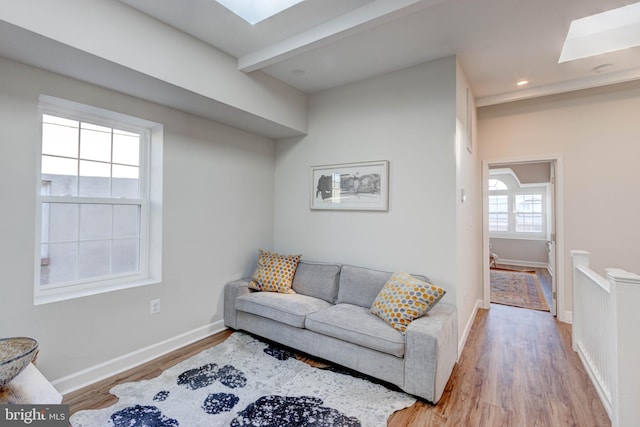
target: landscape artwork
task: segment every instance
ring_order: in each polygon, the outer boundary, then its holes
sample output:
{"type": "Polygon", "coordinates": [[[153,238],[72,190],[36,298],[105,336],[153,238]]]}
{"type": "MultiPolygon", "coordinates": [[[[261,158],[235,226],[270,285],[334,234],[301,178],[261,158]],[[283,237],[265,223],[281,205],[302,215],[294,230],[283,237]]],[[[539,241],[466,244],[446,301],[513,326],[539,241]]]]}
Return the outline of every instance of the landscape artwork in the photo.
{"type": "Polygon", "coordinates": [[[388,211],[388,161],[379,161],[316,166],[311,166],[311,209],[338,210],[369,210],[388,211]]]}

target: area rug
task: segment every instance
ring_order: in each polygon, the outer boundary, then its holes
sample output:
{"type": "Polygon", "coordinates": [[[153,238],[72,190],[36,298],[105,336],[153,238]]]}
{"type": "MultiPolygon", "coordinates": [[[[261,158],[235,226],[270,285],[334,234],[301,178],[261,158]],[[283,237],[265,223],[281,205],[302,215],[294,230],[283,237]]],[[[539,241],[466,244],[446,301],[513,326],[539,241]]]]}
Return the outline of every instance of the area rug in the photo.
{"type": "Polygon", "coordinates": [[[117,403],[105,409],[80,411],[72,415],[70,421],[73,427],[135,427],[152,426],[156,427],[243,426],[283,427],[304,426],[325,427],[386,426],[388,417],[394,412],[412,405],[417,401],[414,397],[362,378],[344,373],[312,367],[298,359],[289,351],[269,345],[241,332],[235,332],[225,341],[165,371],[154,379],[117,385],[109,391],[120,399],[117,403]]]}
{"type": "Polygon", "coordinates": [[[499,270],[518,271],[524,272],[535,273],[535,269],[531,267],[514,265],[508,264],[502,264],[498,263],[495,267],[492,268],[499,270]]]}
{"type": "Polygon", "coordinates": [[[542,311],[550,311],[535,272],[513,271],[492,268],[490,271],[490,292],[491,302],[494,303],[530,309],[542,311]]]}

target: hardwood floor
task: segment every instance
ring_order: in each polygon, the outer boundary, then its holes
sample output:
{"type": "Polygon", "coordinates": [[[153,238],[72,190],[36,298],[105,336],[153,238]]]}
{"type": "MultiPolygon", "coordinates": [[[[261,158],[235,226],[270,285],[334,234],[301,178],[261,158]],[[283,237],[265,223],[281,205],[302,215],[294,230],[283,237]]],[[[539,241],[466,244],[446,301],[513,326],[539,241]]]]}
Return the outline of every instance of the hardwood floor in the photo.
{"type": "MultiPolygon", "coordinates": [[[[610,426],[606,412],[571,346],[571,326],[558,321],[548,313],[493,304],[490,310],[479,310],[464,349],[439,403],[434,406],[421,400],[411,407],[393,414],[389,419],[388,427],[459,426],[563,426],[596,427],[610,426]]],[[[71,413],[82,409],[101,408],[115,403],[116,399],[107,391],[116,384],[155,377],[163,370],[227,338],[231,332],[225,331],[134,369],[65,396],[64,403],[69,404],[71,413]]],[[[308,358],[302,359],[315,366],[320,363],[308,358]]]]}
{"type": "Polygon", "coordinates": [[[551,308],[552,302],[552,278],[549,272],[546,268],[534,268],[535,271],[547,303],[551,308]]]}

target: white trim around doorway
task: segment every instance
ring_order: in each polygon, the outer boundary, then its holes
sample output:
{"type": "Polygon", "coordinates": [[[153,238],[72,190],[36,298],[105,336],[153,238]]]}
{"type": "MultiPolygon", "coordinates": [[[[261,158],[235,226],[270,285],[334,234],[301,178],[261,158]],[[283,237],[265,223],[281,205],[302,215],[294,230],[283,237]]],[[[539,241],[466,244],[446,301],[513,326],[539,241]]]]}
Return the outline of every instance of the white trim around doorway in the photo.
{"type": "Polygon", "coordinates": [[[488,195],[486,185],[489,178],[489,166],[495,166],[518,163],[555,162],[556,190],[554,204],[556,227],[556,263],[555,270],[557,290],[557,320],[568,323],[572,323],[572,312],[567,309],[567,297],[565,293],[565,265],[564,232],[564,180],[563,157],[559,155],[517,158],[507,158],[482,161],[482,203],[483,257],[483,308],[490,309],[490,284],[489,263],[484,261],[489,259],[488,195]]]}

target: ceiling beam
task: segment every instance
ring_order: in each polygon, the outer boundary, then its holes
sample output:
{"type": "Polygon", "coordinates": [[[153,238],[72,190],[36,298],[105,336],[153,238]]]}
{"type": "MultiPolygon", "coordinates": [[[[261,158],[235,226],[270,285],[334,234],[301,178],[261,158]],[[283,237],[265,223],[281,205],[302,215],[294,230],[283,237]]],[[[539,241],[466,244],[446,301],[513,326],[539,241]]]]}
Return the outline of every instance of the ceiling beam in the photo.
{"type": "Polygon", "coordinates": [[[368,4],[318,26],[317,26],[284,40],[238,58],[238,69],[245,72],[252,72],[328,44],[345,37],[384,23],[419,10],[441,3],[447,0],[376,0],[368,4]]]}

